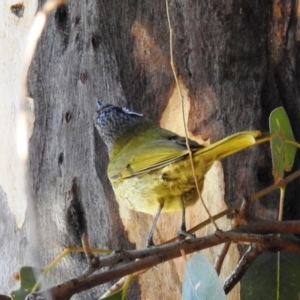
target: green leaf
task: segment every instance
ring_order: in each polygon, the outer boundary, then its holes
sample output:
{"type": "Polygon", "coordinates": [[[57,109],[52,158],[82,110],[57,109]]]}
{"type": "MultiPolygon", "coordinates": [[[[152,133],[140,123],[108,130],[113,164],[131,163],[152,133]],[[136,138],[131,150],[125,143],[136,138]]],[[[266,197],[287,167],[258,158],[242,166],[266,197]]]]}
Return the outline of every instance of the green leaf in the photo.
{"type": "Polygon", "coordinates": [[[132,275],[128,275],[124,283],[120,289],[116,292],[102,299],[109,300],[126,300],[126,297],[128,289],[133,278],[133,276],[132,275]]]}
{"type": "Polygon", "coordinates": [[[259,256],[250,267],[244,276],[241,281],[241,300],[250,300],[257,299],[272,300],[276,299],[280,300],[293,299],[299,299],[300,291],[300,284],[299,286],[300,278],[300,256],[299,254],[282,251],[277,253],[264,253],[259,256]]]}
{"type": "Polygon", "coordinates": [[[290,171],[294,163],[297,147],[298,146],[286,143],[286,141],[290,141],[295,142],[295,140],[289,120],[289,119],[283,107],[279,107],[272,111],[270,115],[269,122],[270,131],[272,136],[271,143],[271,151],[273,167],[273,174],[275,182],[277,182],[282,179],[284,175],[284,171],[290,171]]]}
{"type": "Polygon", "coordinates": [[[102,299],[109,300],[124,300],[127,298],[123,298],[123,293],[122,289],[120,290],[115,293],[108,296],[102,299]]]}
{"type": "Polygon", "coordinates": [[[24,300],[27,295],[31,293],[32,289],[36,283],[38,278],[42,274],[42,270],[33,267],[25,266],[20,269],[20,276],[21,286],[19,290],[15,291],[14,290],[11,294],[12,299],[19,300],[24,300]]]}
{"type": "Polygon", "coordinates": [[[224,292],[219,278],[215,270],[208,260],[204,255],[198,254],[194,254],[191,259],[187,261],[185,268],[183,284],[182,293],[182,299],[185,300],[204,299],[211,300],[227,300],[224,292]]]}

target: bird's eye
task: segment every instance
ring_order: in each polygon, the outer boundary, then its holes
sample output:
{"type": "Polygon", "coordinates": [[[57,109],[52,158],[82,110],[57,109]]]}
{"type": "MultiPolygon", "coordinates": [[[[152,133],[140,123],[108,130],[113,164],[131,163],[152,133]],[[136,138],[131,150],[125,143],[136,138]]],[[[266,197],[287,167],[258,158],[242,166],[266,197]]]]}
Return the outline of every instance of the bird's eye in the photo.
{"type": "Polygon", "coordinates": [[[127,108],[122,108],[123,112],[124,112],[131,115],[143,116],[143,115],[132,111],[127,108]]]}

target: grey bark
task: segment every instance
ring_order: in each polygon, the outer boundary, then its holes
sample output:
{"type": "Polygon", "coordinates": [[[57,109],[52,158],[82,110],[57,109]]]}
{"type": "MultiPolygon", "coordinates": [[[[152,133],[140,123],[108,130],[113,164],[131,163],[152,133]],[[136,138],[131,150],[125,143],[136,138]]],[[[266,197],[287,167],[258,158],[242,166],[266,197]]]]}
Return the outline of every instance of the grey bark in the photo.
{"type": "MultiPolygon", "coordinates": [[[[50,15],[30,70],[29,91],[35,103],[35,125],[30,144],[30,177],[39,242],[38,247],[43,263],[50,262],[59,252],[63,245],[80,244],[80,231],[70,220],[70,203],[66,195],[75,183],[78,191],[77,204],[84,213],[92,246],[113,249],[134,247],[127,239],[118,214],[118,208],[106,175],[107,155],[105,147],[94,129],[93,118],[97,101],[127,106],[158,121],[174,86],[174,82],[169,62],[169,32],[164,1],[70,1],[50,15]],[[148,43],[145,42],[145,32],[149,37],[148,43]]],[[[300,115],[299,107],[298,56],[296,1],[283,1],[273,5],[271,1],[170,1],[170,11],[174,32],[174,55],[177,71],[188,89],[191,103],[187,128],[194,134],[199,134],[214,141],[235,132],[251,129],[268,130],[268,116],[273,108],[280,105],[285,107],[294,127],[296,139],[300,140],[300,135],[297,131],[300,115]],[[276,9],[282,12],[282,22],[273,16],[276,9]]],[[[226,201],[234,203],[272,183],[271,166],[267,144],[228,159],[223,163],[226,186],[226,201]]],[[[74,277],[88,266],[82,254],[72,254],[64,259],[46,279],[49,286],[74,277]]],[[[276,218],[278,202],[274,194],[253,205],[251,218],[276,218]]],[[[299,218],[299,206],[294,200],[298,198],[300,192],[289,185],[289,196],[286,203],[285,218],[299,218]]],[[[79,295],[75,299],[96,299],[107,286],[103,286],[79,295]]],[[[140,289],[136,281],[132,288],[130,299],[139,299],[140,289]]],[[[168,285],[180,285],[180,280],[176,276],[168,280],[168,285]]]]}

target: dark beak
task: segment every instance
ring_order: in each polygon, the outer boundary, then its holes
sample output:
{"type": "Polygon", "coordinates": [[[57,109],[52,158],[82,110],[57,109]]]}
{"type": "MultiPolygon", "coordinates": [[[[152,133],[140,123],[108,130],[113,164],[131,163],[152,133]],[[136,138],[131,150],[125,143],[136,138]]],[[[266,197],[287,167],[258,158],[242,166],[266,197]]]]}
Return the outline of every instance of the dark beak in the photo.
{"type": "Polygon", "coordinates": [[[103,105],[100,101],[97,101],[97,106],[99,110],[103,105]]]}

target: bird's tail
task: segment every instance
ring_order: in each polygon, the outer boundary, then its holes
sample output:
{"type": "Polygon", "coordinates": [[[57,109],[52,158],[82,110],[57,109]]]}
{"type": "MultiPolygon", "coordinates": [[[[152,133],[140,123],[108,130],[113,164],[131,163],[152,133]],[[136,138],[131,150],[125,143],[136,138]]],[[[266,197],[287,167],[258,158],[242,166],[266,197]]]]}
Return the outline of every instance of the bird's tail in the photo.
{"type": "Polygon", "coordinates": [[[247,131],[236,133],[210,145],[200,149],[196,151],[195,156],[201,155],[201,159],[207,157],[208,160],[219,160],[231,155],[242,150],[257,144],[270,140],[270,134],[263,134],[259,131],[252,131],[247,131]]]}

